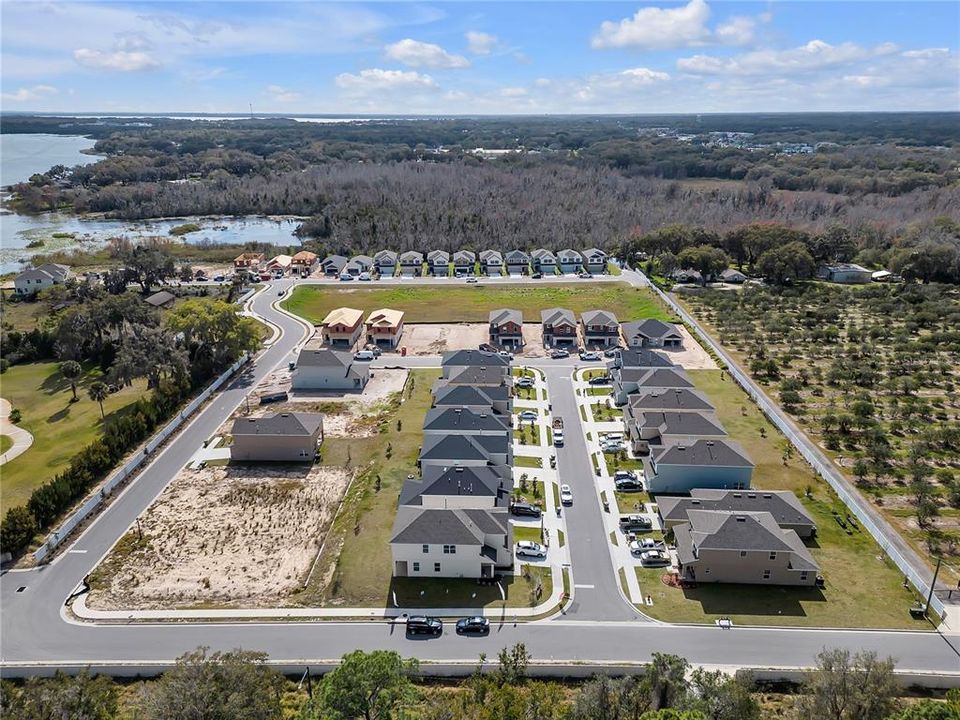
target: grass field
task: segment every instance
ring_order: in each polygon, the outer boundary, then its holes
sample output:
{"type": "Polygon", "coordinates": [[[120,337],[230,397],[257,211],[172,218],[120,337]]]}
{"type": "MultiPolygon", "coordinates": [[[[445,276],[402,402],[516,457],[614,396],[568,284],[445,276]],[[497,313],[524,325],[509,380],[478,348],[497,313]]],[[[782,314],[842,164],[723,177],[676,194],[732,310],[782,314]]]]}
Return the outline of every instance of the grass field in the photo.
{"type": "Polygon", "coordinates": [[[11,437],[6,435],[0,435],[0,455],[7,452],[13,445],[13,441],[11,437]]]}
{"type": "Polygon", "coordinates": [[[721,616],[730,617],[737,623],[842,627],[881,627],[931,629],[930,623],[910,619],[908,608],[916,598],[912,592],[902,587],[902,576],[865,531],[844,531],[834,520],[830,510],[843,507],[825,481],[818,478],[808,466],[796,457],[783,464],[783,449],[787,443],[730,377],[722,381],[720,370],[697,370],[688,372],[696,387],[709,397],[730,436],[742,444],[756,465],[753,477],[753,488],[790,490],[796,493],[817,522],[817,539],[808,545],[826,581],[825,589],[798,588],[788,589],[728,585],[716,586],[702,585],[689,591],[672,588],[660,582],[663,570],[637,570],[643,594],[653,597],[654,606],[641,609],[655,618],[675,622],[709,622],[721,616]],[[809,487],[813,499],[802,497],[809,487]]]}
{"type": "Polygon", "coordinates": [[[319,323],[330,310],[345,306],[361,309],[365,314],[375,309],[387,307],[404,311],[406,323],[445,322],[487,322],[491,310],[506,307],[520,310],[528,322],[538,322],[542,309],[558,306],[567,308],[578,314],[590,309],[604,309],[614,312],[621,321],[650,317],[666,320],[671,316],[650,291],[634,288],[624,283],[568,284],[473,286],[416,286],[362,289],[313,286],[299,286],[283,304],[286,309],[314,323],[319,323]]]}
{"type": "MultiPolygon", "coordinates": [[[[23,414],[19,426],[34,435],[34,442],[28,451],[4,465],[0,471],[0,511],[25,503],[34,489],[65,469],[76,452],[102,434],[104,425],[98,404],[87,397],[85,388],[100,377],[100,369],[91,369],[78,383],[78,402],[71,403],[70,385],[60,376],[57,363],[33,363],[11,367],[2,375],[2,395],[23,414]]],[[[104,405],[107,426],[114,415],[146,393],[144,380],[109,396],[104,405]]]]}

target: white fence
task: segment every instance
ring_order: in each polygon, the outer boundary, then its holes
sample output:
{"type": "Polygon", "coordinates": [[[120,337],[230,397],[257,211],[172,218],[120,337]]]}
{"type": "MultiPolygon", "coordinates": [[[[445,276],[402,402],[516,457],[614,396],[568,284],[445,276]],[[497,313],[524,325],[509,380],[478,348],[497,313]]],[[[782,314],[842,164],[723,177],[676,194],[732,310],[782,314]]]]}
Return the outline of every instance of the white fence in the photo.
{"type": "Polygon", "coordinates": [[[50,534],[45,542],[34,553],[35,560],[39,562],[69,536],[71,532],[111,495],[113,491],[139,468],[165,440],[178,430],[185,421],[249,359],[250,355],[246,352],[243,357],[209,385],[175,417],[123,466],[107,479],[100,489],[83,503],[63,524],[50,534]]]}
{"type": "MultiPolygon", "coordinates": [[[[728,372],[753,400],[773,424],[785,435],[817,473],[829,483],[842,502],[853,512],[861,526],[865,528],[925,599],[930,589],[929,578],[922,577],[914,565],[907,560],[888,536],[896,532],[889,526],[882,528],[877,525],[859,493],[851,493],[839,473],[805,436],[795,431],[779,409],[762,393],[757,385],[739,369],[734,360],[718,344],[714,342],[697,321],[669,296],[651,282],[652,289],[686,323],[695,330],[714,353],[726,363],[728,372]]],[[[931,599],[930,607],[942,617],[945,608],[944,603],[934,594],[931,599]]]]}

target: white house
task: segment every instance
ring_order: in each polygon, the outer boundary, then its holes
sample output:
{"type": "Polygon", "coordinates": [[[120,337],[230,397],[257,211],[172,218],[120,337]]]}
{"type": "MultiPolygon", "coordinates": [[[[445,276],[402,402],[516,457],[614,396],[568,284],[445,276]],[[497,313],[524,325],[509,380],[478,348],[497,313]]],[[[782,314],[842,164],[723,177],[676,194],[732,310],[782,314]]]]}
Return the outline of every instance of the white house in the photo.
{"type": "Polygon", "coordinates": [[[15,291],[17,295],[31,295],[55,285],[64,283],[71,275],[69,267],[64,265],[49,263],[25,271],[16,276],[14,281],[15,291]]]}
{"type": "Polygon", "coordinates": [[[291,387],[295,390],[318,391],[362,391],[368,382],[370,373],[368,363],[354,361],[352,354],[328,349],[305,349],[299,353],[291,379],[291,387]]]}

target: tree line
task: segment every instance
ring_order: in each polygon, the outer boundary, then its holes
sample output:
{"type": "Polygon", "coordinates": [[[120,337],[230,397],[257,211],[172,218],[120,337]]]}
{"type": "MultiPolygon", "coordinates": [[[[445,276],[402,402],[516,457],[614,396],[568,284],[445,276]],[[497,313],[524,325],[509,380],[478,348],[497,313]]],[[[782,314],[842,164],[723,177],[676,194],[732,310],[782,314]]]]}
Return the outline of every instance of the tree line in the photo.
{"type": "Polygon", "coordinates": [[[866,652],[852,654],[847,650],[827,649],[818,654],[817,666],[802,686],[777,688],[786,692],[783,706],[770,710],[760,701],[770,696],[748,673],[727,674],[692,667],[681,657],[656,652],[640,674],[613,678],[602,674],[578,683],[532,680],[528,676],[529,651],[521,644],[500,651],[496,665],[488,667],[483,655],[474,674],[460,683],[441,685],[422,680],[418,663],[390,651],[354,652],[345,655],[338,666],[320,679],[308,674],[289,681],[268,667],[265,654],[248,651],[213,652],[203,648],[182,655],[174,667],[155,680],[122,685],[107,677],[82,672],[73,677],[60,673],[51,678],[32,678],[21,684],[0,680],[0,712],[12,720],[118,720],[123,717],[144,720],[560,720],[758,720],[769,717],[826,720],[951,720],[960,716],[960,692],[951,689],[942,699],[927,698],[908,703],[899,698],[891,661],[866,652]]]}

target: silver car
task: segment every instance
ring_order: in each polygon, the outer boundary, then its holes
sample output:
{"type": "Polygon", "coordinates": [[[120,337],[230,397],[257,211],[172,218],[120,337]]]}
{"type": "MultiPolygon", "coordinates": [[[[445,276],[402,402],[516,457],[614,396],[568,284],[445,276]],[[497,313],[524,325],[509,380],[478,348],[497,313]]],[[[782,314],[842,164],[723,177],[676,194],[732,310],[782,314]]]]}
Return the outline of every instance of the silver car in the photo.
{"type": "Polygon", "coordinates": [[[546,558],[547,552],[546,548],[538,543],[531,541],[520,541],[516,543],[516,553],[517,557],[528,557],[538,559],[546,558]]]}

